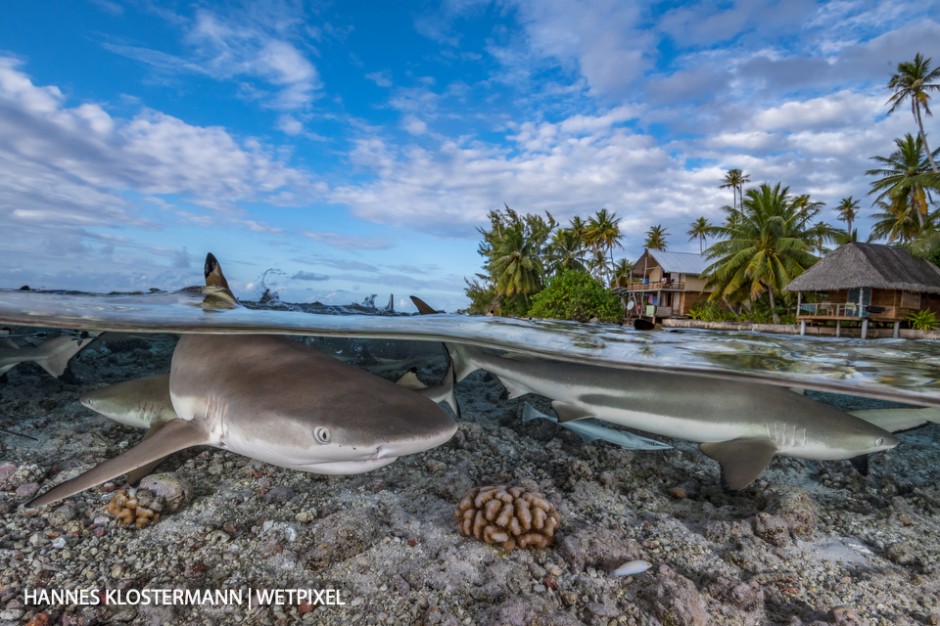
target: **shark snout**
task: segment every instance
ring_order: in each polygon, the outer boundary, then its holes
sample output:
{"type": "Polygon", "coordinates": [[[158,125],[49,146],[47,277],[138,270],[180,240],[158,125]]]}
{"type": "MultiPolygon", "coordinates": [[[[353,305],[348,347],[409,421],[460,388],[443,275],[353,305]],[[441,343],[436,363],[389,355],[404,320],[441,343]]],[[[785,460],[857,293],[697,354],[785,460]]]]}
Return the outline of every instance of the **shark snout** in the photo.
{"type": "Polygon", "coordinates": [[[453,420],[448,418],[439,428],[431,432],[421,431],[408,436],[402,436],[390,441],[380,444],[377,448],[373,458],[377,459],[386,458],[395,458],[432,449],[445,443],[456,433],[457,423],[453,420]]]}

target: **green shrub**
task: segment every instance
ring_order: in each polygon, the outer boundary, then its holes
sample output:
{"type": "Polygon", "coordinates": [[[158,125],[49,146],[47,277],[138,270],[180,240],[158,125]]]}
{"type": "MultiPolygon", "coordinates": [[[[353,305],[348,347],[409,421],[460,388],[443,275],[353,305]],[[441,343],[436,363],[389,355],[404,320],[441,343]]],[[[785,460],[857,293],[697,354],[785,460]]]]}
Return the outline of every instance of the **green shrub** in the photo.
{"type": "Polygon", "coordinates": [[[553,277],[545,288],[534,296],[528,314],[533,317],[586,321],[594,317],[603,321],[618,322],[625,314],[619,298],[586,272],[574,270],[568,270],[553,277]]]}
{"type": "Polygon", "coordinates": [[[930,310],[921,310],[911,313],[906,317],[912,329],[919,330],[933,330],[940,324],[940,320],[934,312],[930,310]]]}
{"type": "Polygon", "coordinates": [[[737,317],[734,312],[726,309],[720,303],[712,301],[704,301],[697,303],[690,308],[687,314],[691,319],[706,322],[737,321],[737,317]]]}

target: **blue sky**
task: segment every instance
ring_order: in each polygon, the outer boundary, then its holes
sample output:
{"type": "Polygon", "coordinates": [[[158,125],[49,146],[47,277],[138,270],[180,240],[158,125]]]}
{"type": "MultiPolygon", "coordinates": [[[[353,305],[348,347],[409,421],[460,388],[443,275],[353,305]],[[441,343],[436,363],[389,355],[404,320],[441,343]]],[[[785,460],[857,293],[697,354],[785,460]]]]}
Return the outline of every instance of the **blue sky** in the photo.
{"type": "MultiPolygon", "coordinates": [[[[635,260],[650,225],[664,224],[670,251],[698,251],[685,233],[699,215],[718,221],[731,193],[718,187],[727,168],[742,168],[755,183],[778,181],[827,204],[824,218],[833,223],[839,198],[854,195],[869,215],[869,156],[890,154],[894,138],[915,130],[909,110],[886,116],[887,81],[897,64],[921,52],[940,64],[940,9],[936,2],[774,1],[630,2],[610,0],[454,0],[439,2],[184,2],[52,0],[3,3],[0,25],[0,285],[105,291],[198,284],[206,251],[217,254],[237,294],[257,298],[262,274],[287,300],[346,304],[376,292],[381,303],[393,292],[401,310],[410,292],[450,311],[466,304],[463,281],[480,269],[478,225],[505,203],[522,212],[550,211],[562,222],[606,208],[622,218],[623,248],[614,253],[635,260]]],[[[927,134],[940,144],[937,118],[927,118],[927,134]]]]}

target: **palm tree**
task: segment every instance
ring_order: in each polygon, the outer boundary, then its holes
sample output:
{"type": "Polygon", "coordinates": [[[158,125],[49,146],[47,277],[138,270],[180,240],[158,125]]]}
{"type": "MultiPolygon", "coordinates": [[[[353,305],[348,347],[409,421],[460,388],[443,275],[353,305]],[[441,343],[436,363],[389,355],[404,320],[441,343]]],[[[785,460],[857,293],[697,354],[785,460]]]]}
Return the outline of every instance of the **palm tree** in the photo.
{"type": "Polygon", "coordinates": [[[568,269],[572,269],[580,271],[586,271],[586,261],[584,257],[584,243],[582,237],[572,228],[563,228],[555,231],[549,244],[548,244],[546,256],[551,274],[559,274],[568,269]]]}
{"type": "Polygon", "coordinates": [[[603,208],[593,216],[589,218],[585,231],[584,242],[595,250],[595,260],[604,260],[597,266],[600,273],[606,270],[609,278],[611,269],[614,265],[612,251],[614,247],[621,247],[620,239],[621,233],[619,225],[620,219],[612,212],[608,212],[606,208],[603,208]],[[609,257],[609,265],[607,265],[607,257],[609,257]]]}
{"type": "Polygon", "coordinates": [[[626,259],[622,259],[614,265],[613,272],[613,280],[610,287],[627,287],[631,280],[631,276],[633,268],[633,264],[626,259]]]}
{"type": "Polygon", "coordinates": [[[647,249],[651,249],[665,251],[667,246],[666,241],[667,231],[661,224],[653,226],[647,231],[646,238],[644,245],[647,249]]]}
{"type": "Polygon", "coordinates": [[[888,102],[891,106],[889,114],[899,108],[910,97],[912,111],[919,130],[919,136],[928,161],[934,174],[940,172],[928,146],[921,113],[921,108],[928,116],[932,114],[929,108],[929,91],[940,91],[940,67],[932,69],[930,67],[931,58],[926,59],[918,52],[912,62],[902,62],[898,64],[897,72],[889,79],[888,88],[894,90],[894,94],[889,98],[888,102]]]}
{"type": "Polygon", "coordinates": [[[937,175],[929,172],[927,163],[923,156],[923,144],[920,137],[915,137],[908,133],[903,139],[896,139],[897,150],[887,157],[875,156],[870,158],[879,162],[883,167],[866,171],[867,175],[882,177],[871,183],[870,194],[880,192],[875,201],[889,204],[893,213],[898,216],[904,215],[911,210],[916,217],[920,229],[924,229],[929,212],[928,203],[931,199],[928,189],[940,187],[940,180],[937,175]]]}
{"type": "Polygon", "coordinates": [[[812,219],[816,217],[824,206],[824,203],[819,201],[812,201],[809,194],[803,194],[793,198],[791,202],[794,208],[798,213],[802,221],[800,225],[800,229],[805,229],[812,219]]]}
{"type": "Polygon", "coordinates": [[[780,321],[775,306],[775,298],[790,281],[815,262],[816,258],[810,251],[814,242],[804,229],[805,221],[802,209],[789,198],[787,187],[781,188],[779,182],[774,188],[762,183],[758,189],[748,189],[734,225],[715,226],[712,233],[719,237],[706,254],[714,262],[704,271],[708,278],[705,287],[713,289],[710,299],[715,300],[721,298],[728,300],[754,299],[767,291],[775,323],[780,321]]]}
{"type": "Polygon", "coordinates": [[[936,229],[938,219],[937,212],[928,215],[924,222],[926,226],[922,227],[919,217],[915,218],[911,205],[906,203],[888,203],[879,200],[875,206],[881,210],[871,216],[876,220],[872,227],[871,238],[876,239],[886,238],[890,244],[898,241],[904,243],[911,242],[921,235],[936,229]]]}
{"type": "Polygon", "coordinates": [[[733,208],[739,208],[738,198],[744,199],[742,193],[744,184],[750,182],[750,177],[739,169],[734,168],[728,170],[723,180],[723,184],[718,188],[732,188],[733,194],[733,208]]]}
{"type": "Polygon", "coordinates": [[[689,240],[698,239],[700,244],[700,255],[703,251],[703,248],[707,238],[711,233],[712,226],[706,217],[700,217],[690,224],[690,229],[687,233],[689,236],[689,240]]]}
{"type": "Polygon", "coordinates": [[[852,226],[858,214],[859,206],[859,201],[851,196],[841,199],[840,203],[837,208],[839,219],[843,220],[846,224],[846,233],[851,234],[853,230],[852,226]]]}
{"type": "Polygon", "coordinates": [[[491,269],[496,279],[497,296],[510,298],[520,295],[527,304],[527,297],[541,288],[544,275],[544,269],[536,242],[531,238],[527,237],[524,229],[516,225],[510,225],[504,232],[493,252],[491,269]]]}

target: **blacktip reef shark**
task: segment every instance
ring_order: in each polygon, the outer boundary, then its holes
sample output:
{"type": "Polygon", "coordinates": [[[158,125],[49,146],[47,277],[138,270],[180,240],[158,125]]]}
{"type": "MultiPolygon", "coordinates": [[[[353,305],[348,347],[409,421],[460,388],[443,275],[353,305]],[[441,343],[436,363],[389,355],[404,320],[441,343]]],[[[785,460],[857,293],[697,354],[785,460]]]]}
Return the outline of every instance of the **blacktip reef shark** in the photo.
{"type": "Polygon", "coordinates": [[[62,376],[66,369],[71,358],[95,339],[97,334],[84,333],[80,336],[66,334],[60,335],[47,340],[37,346],[24,345],[20,346],[7,337],[0,337],[0,375],[4,374],[17,365],[24,362],[34,362],[51,375],[57,378],[62,376]]]}
{"type": "MultiPolygon", "coordinates": [[[[469,345],[448,343],[458,382],[477,369],[483,369],[498,377],[512,399],[531,392],[552,399],[552,406],[562,423],[590,417],[651,433],[700,443],[700,450],[720,463],[723,487],[739,491],[754,482],[776,454],[816,460],[841,460],[893,448],[899,442],[890,432],[867,421],[781,387],[683,374],[668,374],[641,370],[627,371],[602,366],[536,359],[522,356],[495,356],[469,345]]],[[[433,311],[428,305],[415,299],[421,313],[433,311]]]]}
{"type": "MultiPolygon", "coordinates": [[[[445,443],[457,431],[456,421],[438,404],[410,390],[343,363],[308,346],[279,336],[188,334],[179,339],[172,357],[168,389],[175,416],[131,449],[46,492],[26,505],[35,507],[50,504],[161,459],[177,451],[197,445],[214,446],[275,465],[319,474],[354,474],[380,468],[405,455],[421,452],[445,443]]],[[[205,266],[207,292],[218,305],[228,307],[238,306],[213,255],[208,254],[205,266]]]]}

